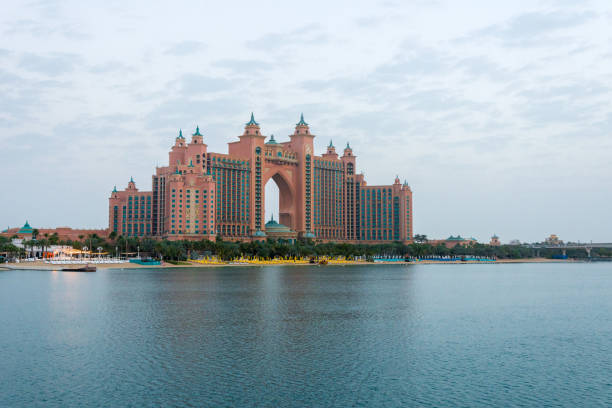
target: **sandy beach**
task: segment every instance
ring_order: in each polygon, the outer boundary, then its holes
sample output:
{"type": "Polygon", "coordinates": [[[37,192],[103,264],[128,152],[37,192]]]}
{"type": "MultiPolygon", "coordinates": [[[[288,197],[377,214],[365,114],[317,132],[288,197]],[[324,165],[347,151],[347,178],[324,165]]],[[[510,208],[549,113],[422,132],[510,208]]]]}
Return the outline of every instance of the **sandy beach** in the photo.
{"type": "MultiPolygon", "coordinates": [[[[452,265],[475,264],[495,264],[518,263],[556,263],[581,262],[573,260],[560,260],[544,258],[526,258],[522,259],[504,259],[493,261],[447,261],[425,260],[413,262],[391,262],[379,261],[375,262],[355,261],[330,261],[329,265],[387,265],[391,264],[395,265],[400,264],[408,265],[429,264],[447,264],[452,265]]],[[[214,264],[210,263],[207,264],[195,262],[188,262],[188,265],[175,265],[170,263],[164,262],[160,265],[142,265],[134,263],[94,264],[98,269],[128,269],[157,268],[169,269],[170,268],[208,268],[213,267],[246,266],[254,267],[261,266],[272,266],[272,265],[285,266],[309,265],[308,263],[287,261],[285,262],[263,263],[246,263],[234,262],[214,264]]],[[[12,270],[59,270],[63,268],[67,268],[83,266],[83,264],[54,265],[38,261],[32,262],[10,263],[0,265],[0,268],[12,270]]]]}

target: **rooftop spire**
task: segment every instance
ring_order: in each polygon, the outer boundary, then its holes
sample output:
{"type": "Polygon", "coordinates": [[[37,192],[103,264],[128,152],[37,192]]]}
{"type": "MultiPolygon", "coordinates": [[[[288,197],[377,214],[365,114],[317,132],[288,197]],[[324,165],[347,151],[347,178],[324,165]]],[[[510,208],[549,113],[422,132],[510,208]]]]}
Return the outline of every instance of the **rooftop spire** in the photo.
{"type": "Polygon", "coordinates": [[[270,140],[265,144],[278,144],[274,138],[274,136],[272,133],[270,136],[270,140]]]}
{"type": "Polygon", "coordinates": [[[250,121],[246,123],[246,126],[254,125],[256,126],[260,126],[258,125],[260,124],[255,121],[253,112],[252,111],[250,121]]]}
{"type": "Polygon", "coordinates": [[[113,191],[113,193],[116,193],[117,191],[116,185],[115,184],[113,191]]]}
{"type": "Polygon", "coordinates": [[[347,142],[345,150],[346,149],[351,149],[350,144],[349,146],[349,142],[347,142]]]}
{"type": "Polygon", "coordinates": [[[133,177],[131,175],[130,182],[133,183],[134,183],[133,177]]]}
{"type": "Polygon", "coordinates": [[[196,130],[194,134],[191,135],[193,136],[203,136],[200,134],[199,127],[200,126],[196,126],[196,130]]]}
{"type": "Polygon", "coordinates": [[[328,147],[331,148],[333,148],[334,147],[331,139],[330,138],[330,142],[328,147]]]}
{"type": "Polygon", "coordinates": [[[182,129],[179,130],[179,134],[178,138],[183,139],[184,139],[183,135],[182,134],[182,129]]]}
{"type": "Polygon", "coordinates": [[[301,113],[300,120],[296,125],[297,126],[308,126],[308,123],[305,122],[304,119],[303,113],[301,113]]]}

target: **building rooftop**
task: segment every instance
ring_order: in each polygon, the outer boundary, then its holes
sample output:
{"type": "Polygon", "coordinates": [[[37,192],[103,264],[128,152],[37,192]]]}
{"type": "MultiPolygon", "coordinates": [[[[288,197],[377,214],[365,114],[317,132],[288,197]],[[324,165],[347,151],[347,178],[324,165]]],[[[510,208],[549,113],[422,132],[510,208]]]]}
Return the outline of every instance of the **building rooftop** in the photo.
{"type": "Polygon", "coordinates": [[[455,237],[451,235],[447,239],[447,241],[463,241],[466,239],[459,235],[455,237]]]}
{"type": "Polygon", "coordinates": [[[291,229],[288,227],[275,221],[272,216],[270,220],[265,225],[266,231],[270,233],[287,232],[291,232],[291,229]]]}
{"type": "Polygon", "coordinates": [[[21,226],[21,229],[19,229],[18,233],[26,234],[34,232],[33,231],[33,229],[29,224],[27,220],[22,228],[21,226]]]}

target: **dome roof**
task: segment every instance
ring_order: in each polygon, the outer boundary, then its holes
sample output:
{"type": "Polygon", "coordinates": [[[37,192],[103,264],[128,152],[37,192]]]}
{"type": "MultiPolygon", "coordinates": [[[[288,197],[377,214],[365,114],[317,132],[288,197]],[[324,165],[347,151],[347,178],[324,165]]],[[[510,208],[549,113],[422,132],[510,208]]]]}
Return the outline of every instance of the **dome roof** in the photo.
{"type": "Polygon", "coordinates": [[[27,220],[26,222],[22,228],[18,231],[18,233],[22,233],[31,234],[33,231],[33,229],[29,224],[27,220]]]}
{"type": "Polygon", "coordinates": [[[291,232],[290,228],[277,222],[272,218],[272,219],[265,224],[265,228],[267,232],[273,233],[276,232],[291,232]]]}
{"type": "Polygon", "coordinates": [[[448,239],[447,237],[447,241],[464,241],[465,239],[459,235],[456,237],[455,237],[451,235],[448,239]]]}

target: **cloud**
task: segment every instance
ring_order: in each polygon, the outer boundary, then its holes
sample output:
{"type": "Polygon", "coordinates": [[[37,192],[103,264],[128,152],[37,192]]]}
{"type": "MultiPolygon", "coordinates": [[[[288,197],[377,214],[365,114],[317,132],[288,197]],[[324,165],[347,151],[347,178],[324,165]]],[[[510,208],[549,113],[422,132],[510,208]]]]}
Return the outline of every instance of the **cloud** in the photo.
{"type": "Polygon", "coordinates": [[[243,74],[251,75],[265,71],[269,71],[274,68],[274,64],[263,60],[251,59],[222,59],[212,63],[212,65],[229,71],[230,73],[234,74],[245,75],[243,74]]]}
{"type": "Polygon", "coordinates": [[[21,59],[18,66],[30,72],[34,72],[51,76],[58,76],[67,73],[72,72],[81,61],[81,57],[75,54],[63,53],[54,53],[45,55],[35,54],[25,54],[21,59]]]}
{"type": "Polygon", "coordinates": [[[331,39],[328,34],[322,31],[321,27],[317,24],[309,24],[285,33],[270,33],[262,36],[257,39],[253,40],[247,42],[247,47],[272,52],[289,48],[297,48],[309,45],[322,44],[327,42],[331,39]]]}
{"type": "Polygon", "coordinates": [[[571,13],[563,11],[552,11],[548,12],[530,12],[519,15],[502,24],[493,25],[477,31],[467,38],[475,41],[482,39],[490,38],[501,41],[504,45],[518,47],[541,46],[548,43],[559,41],[559,36],[566,37],[565,33],[571,28],[579,26],[588,22],[597,16],[594,12],[588,11],[571,13]]]}
{"type": "Polygon", "coordinates": [[[482,56],[471,56],[460,59],[455,65],[455,68],[462,70],[466,74],[472,77],[482,77],[497,81],[506,80],[510,78],[511,74],[509,71],[489,58],[482,56]]]}
{"type": "Polygon", "coordinates": [[[390,61],[380,66],[373,74],[382,79],[399,81],[409,76],[425,76],[438,75],[449,71],[453,63],[453,59],[448,53],[432,48],[404,45],[400,53],[390,61]]]}
{"type": "Polygon", "coordinates": [[[97,64],[91,67],[89,71],[95,74],[120,73],[134,72],[135,70],[134,68],[123,63],[119,61],[108,61],[108,62],[97,64]]]}
{"type": "Polygon", "coordinates": [[[146,115],[146,123],[150,128],[177,129],[180,127],[188,128],[197,124],[217,122],[231,123],[231,117],[233,117],[238,113],[248,111],[248,107],[244,104],[243,98],[238,95],[235,97],[225,97],[206,99],[201,97],[187,98],[168,98],[159,104],[146,115]]]}
{"type": "MultiPolygon", "coordinates": [[[[27,121],[36,120],[41,111],[48,109],[48,103],[47,99],[48,95],[67,87],[66,83],[55,80],[37,80],[27,79],[21,76],[8,72],[4,70],[0,70],[0,92],[3,96],[0,100],[0,126],[14,127],[27,121]]],[[[0,133],[0,140],[10,136],[9,132],[0,133]]]]}
{"type": "Polygon", "coordinates": [[[186,56],[198,53],[207,48],[203,42],[187,40],[173,44],[173,45],[166,49],[165,54],[177,56],[186,56]]]}
{"type": "Polygon", "coordinates": [[[23,35],[27,35],[39,38],[54,36],[61,36],[73,40],[85,40],[91,38],[90,35],[79,30],[70,24],[66,22],[60,24],[56,18],[50,18],[48,19],[39,20],[29,19],[20,19],[6,24],[4,34],[8,36],[23,35]]]}
{"type": "Polygon", "coordinates": [[[182,75],[177,79],[170,82],[170,87],[176,88],[178,93],[183,96],[188,97],[200,96],[222,91],[228,91],[234,87],[234,82],[224,78],[216,77],[211,77],[193,73],[187,73],[182,75]]]}

